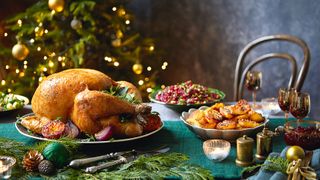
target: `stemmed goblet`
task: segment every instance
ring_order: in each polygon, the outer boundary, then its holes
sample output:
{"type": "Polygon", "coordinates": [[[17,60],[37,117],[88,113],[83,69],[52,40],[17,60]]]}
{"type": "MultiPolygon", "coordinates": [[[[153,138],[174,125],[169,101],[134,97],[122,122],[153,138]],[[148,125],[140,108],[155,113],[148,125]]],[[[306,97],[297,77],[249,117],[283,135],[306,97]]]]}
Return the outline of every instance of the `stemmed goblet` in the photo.
{"type": "Polygon", "coordinates": [[[295,93],[292,97],[290,105],[290,112],[296,119],[297,117],[298,122],[301,122],[303,118],[307,116],[310,111],[311,106],[310,101],[310,95],[307,93],[297,92],[299,93],[295,93]]]}
{"type": "Polygon", "coordinates": [[[288,120],[288,118],[290,110],[290,105],[293,97],[297,92],[294,88],[290,89],[290,90],[286,88],[280,88],[278,92],[278,101],[279,107],[280,107],[283,112],[284,110],[285,116],[285,124],[287,124],[288,120]]]}
{"type": "Polygon", "coordinates": [[[256,93],[259,89],[260,91],[262,80],[262,73],[258,71],[248,71],[246,75],[245,84],[246,88],[250,91],[252,91],[253,106],[255,109],[256,105],[256,93]]]}

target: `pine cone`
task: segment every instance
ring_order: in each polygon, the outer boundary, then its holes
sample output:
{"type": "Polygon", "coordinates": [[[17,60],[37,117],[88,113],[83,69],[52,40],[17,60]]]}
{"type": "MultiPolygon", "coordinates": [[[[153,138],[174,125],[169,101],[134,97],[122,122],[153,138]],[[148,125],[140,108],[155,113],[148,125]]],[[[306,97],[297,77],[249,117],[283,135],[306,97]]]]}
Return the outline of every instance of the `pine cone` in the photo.
{"type": "Polygon", "coordinates": [[[30,150],[30,151],[26,153],[23,159],[23,166],[26,170],[27,171],[36,171],[38,169],[38,165],[43,159],[43,157],[41,153],[35,150],[30,150]]]}

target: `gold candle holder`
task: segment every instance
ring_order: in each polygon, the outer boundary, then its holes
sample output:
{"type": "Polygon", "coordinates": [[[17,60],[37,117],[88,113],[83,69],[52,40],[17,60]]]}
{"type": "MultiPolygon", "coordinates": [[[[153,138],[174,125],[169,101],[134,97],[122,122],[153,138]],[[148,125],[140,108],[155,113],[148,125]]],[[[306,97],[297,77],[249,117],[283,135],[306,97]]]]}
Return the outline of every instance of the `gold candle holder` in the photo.
{"type": "Polygon", "coordinates": [[[244,135],[244,136],[237,139],[237,153],[236,164],[239,166],[243,167],[248,166],[253,164],[253,152],[254,140],[251,138],[244,135]]]}

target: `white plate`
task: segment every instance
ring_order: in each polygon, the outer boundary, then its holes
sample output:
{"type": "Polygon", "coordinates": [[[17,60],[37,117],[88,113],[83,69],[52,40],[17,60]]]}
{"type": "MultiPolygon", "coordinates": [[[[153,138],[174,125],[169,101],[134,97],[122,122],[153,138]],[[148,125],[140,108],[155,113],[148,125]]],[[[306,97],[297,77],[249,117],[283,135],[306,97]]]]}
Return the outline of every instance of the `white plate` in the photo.
{"type": "MultiPolygon", "coordinates": [[[[162,123],[161,127],[154,131],[150,132],[149,133],[134,137],[131,138],[117,139],[105,141],[81,141],[81,139],[77,140],[74,141],[74,142],[82,144],[105,144],[123,142],[127,142],[136,140],[148,137],[149,136],[156,133],[162,129],[164,125],[163,122],[162,123]]],[[[16,121],[15,126],[19,133],[23,135],[24,136],[35,139],[45,141],[49,141],[58,142],[59,140],[52,139],[48,139],[36,134],[30,134],[26,128],[19,123],[20,119],[20,118],[16,121]]],[[[34,114],[35,113],[31,113],[23,116],[21,118],[28,116],[33,116],[34,114]]]]}
{"type": "MultiPolygon", "coordinates": [[[[202,139],[206,140],[207,139],[223,139],[232,142],[236,141],[236,139],[243,136],[244,135],[250,136],[254,135],[259,132],[262,131],[263,127],[268,123],[269,119],[267,117],[265,121],[265,122],[258,126],[254,128],[248,128],[239,130],[237,129],[233,130],[229,130],[209,129],[203,128],[191,125],[188,123],[186,121],[192,112],[196,111],[197,109],[192,108],[187,112],[183,112],[180,117],[180,118],[183,122],[188,128],[189,129],[202,139]]],[[[203,106],[198,109],[203,110],[204,110],[208,108],[207,106],[203,106]]]]}

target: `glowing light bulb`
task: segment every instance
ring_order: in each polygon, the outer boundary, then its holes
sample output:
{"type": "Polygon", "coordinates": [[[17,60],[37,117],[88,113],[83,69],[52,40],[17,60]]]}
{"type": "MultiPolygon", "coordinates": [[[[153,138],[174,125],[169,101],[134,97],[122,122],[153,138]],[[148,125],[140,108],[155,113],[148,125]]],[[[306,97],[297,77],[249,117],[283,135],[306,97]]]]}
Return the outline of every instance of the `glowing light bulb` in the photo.
{"type": "Polygon", "coordinates": [[[166,69],[166,66],[163,66],[161,67],[163,71],[164,70],[166,69]]]}
{"type": "Polygon", "coordinates": [[[41,21],[38,26],[41,27],[42,27],[43,23],[41,21]]]}
{"type": "Polygon", "coordinates": [[[57,53],[53,52],[50,54],[50,57],[54,57],[56,54],[57,53]]]}
{"type": "Polygon", "coordinates": [[[48,69],[45,67],[43,68],[43,72],[47,72],[48,69]]]}
{"type": "Polygon", "coordinates": [[[9,70],[7,69],[10,69],[10,67],[11,66],[7,65],[6,64],[5,69],[9,70]]]}
{"type": "Polygon", "coordinates": [[[38,81],[39,80],[40,83],[43,79],[43,77],[39,77],[38,81]]]}
{"type": "Polygon", "coordinates": [[[46,28],[44,32],[46,35],[48,32],[48,30],[46,28]]]}
{"type": "Polygon", "coordinates": [[[150,93],[152,92],[152,88],[147,88],[147,92],[150,93]]]}
{"type": "Polygon", "coordinates": [[[114,66],[118,67],[120,64],[120,63],[116,61],[115,63],[114,61],[114,66]]]}
{"type": "Polygon", "coordinates": [[[60,62],[64,59],[60,56],[58,58],[59,63],[60,62]]]}
{"type": "Polygon", "coordinates": [[[7,89],[8,94],[9,93],[13,91],[9,88],[10,89],[7,89]]]}
{"type": "Polygon", "coordinates": [[[24,65],[24,69],[27,69],[27,65],[24,65]]]}
{"type": "Polygon", "coordinates": [[[22,20],[20,18],[17,22],[18,26],[21,27],[22,25],[22,20]]]}
{"type": "Polygon", "coordinates": [[[126,20],[125,23],[125,24],[129,25],[130,24],[130,20],[126,20]]]}
{"type": "Polygon", "coordinates": [[[4,37],[7,37],[8,35],[8,33],[6,31],[4,34],[4,37]]]}
{"type": "Polygon", "coordinates": [[[149,49],[151,51],[155,50],[154,49],[154,46],[150,46],[149,49]]]}
{"type": "Polygon", "coordinates": [[[51,15],[54,15],[55,14],[55,10],[52,10],[51,13],[51,15]]]}
{"type": "Polygon", "coordinates": [[[107,56],[106,57],[105,55],[104,60],[108,62],[112,62],[112,58],[107,56]]]}
{"type": "Polygon", "coordinates": [[[147,68],[147,71],[151,71],[152,69],[149,65],[147,68]]]}
{"type": "Polygon", "coordinates": [[[26,76],[25,75],[25,73],[24,72],[20,72],[19,76],[22,77],[26,76]]]}
{"type": "Polygon", "coordinates": [[[20,71],[21,70],[17,69],[14,71],[18,74],[20,71]]]}
{"type": "Polygon", "coordinates": [[[49,57],[45,56],[43,58],[44,60],[48,60],[46,59],[49,57]]]}
{"type": "Polygon", "coordinates": [[[41,47],[39,47],[41,46],[37,47],[37,51],[41,51],[41,47]]]}
{"type": "Polygon", "coordinates": [[[48,66],[52,68],[54,65],[55,64],[51,61],[49,61],[48,66]]]}
{"type": "Polygon", "coordinates": [[[165,85],[161,85],[161,87],[163,90],[166,86],[165,85]]]}
{"type": "Polygon", "coordinates": [[[29,61],[24,61],[24,65],[26,65],[28,62],[29,61]]]}
{"type": "Polygon", "coordinates": [[[139,85],[143,85],[144,83],[144,81],[143,80],[139,80],[138,83],[139,85]]]}
{"type": "Polygon", "coordinates": [[[116,11],[117,9],[118,8],[114,7],[113,6],[112,11],[116,11]]]}
{"type": "Polygon", "coordinates": [[[3,79],[1,82],[1,86],[2,84],[4,86],[6,83],[5,79],[4,81],[3,79]]]}
{"type": "Polygon", "coordinates": [[[164,61],[163,66],[167,66],[168,64],[169,63],[165,62],[164,61]]]}
{"type": "Polygon", "coordinates": [[[33,39],[34,38],[30,39],[30,43],[34,43],[36,41],[33,39]]]}
{"type": "Polygon", "coordinates": [[[66,66],[65,62],[62,62],[61,65],[63,67],[65,67],[66,66]]]}

